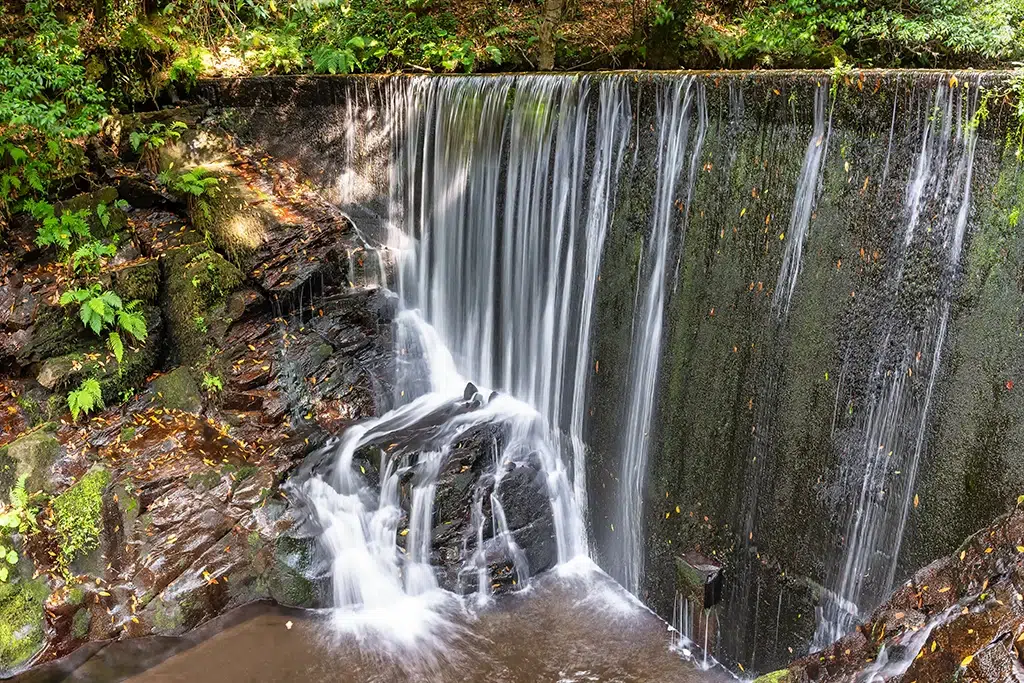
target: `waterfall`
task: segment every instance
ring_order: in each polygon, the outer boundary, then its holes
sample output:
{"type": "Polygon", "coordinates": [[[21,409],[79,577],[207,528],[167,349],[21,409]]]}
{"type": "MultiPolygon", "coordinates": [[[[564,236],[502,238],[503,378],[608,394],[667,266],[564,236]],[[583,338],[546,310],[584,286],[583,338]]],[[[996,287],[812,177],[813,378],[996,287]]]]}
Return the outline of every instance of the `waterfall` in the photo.
{"type": "Polygon", "coordinates": [[[772,298],[772,306],[783,315],[788,312],[800,270],[802,253],[813,212],[820,183],[820,171],[827,148],[827,138],[825,110],[829,89],[827,81],[817,84],[814,97],[814,120],[812,136],[807,146],[793,200],[785,251],[777,283],[772,298]]]}
{"type": "Polygon", "coordinates": [[[632,118],[626,77],[595,79],[588,77],[524,76],[516,77],[418,78],[392,90],[389,108],[397,118],[391,126],[395,159],[392,181],[393,220],[419,242],[402,272],[399,291],[408,306],[420,309],[454,357],[462,373],[483,385],[504,391],[534,406],[554,431],[555,446],[551,462],[556,488],[569,485],[569,471],[562,463],[571,459],[571,486],[577,503],[555,514],[576,519],[573,535],[558,542],[562,562],[586,551],[587,539],[581,516],[586,504],[583,436],[586,394],[591,370],[590,341],[596,284],[632,118]]]}
{"type": "Polygon", "coordinates": [[[894,277],[896,296],[917,276],[913,271],[914,259],[933,248],[941,259],[939,295],[919,321],[905,329],[899,326],[900,315],[893,309],[886,317],[874,363],[873,391],[855,424],[859,435],[846,457],[861,468],[856,504],[850,515],[844,547],[834,589],[826,597],[818,623],[814,644],[823,648],[855,625],[860,609],[873,607],[893,586],[907,519],[914,504],[916,479],[925,443],[929,414],[947,332],[952,300],[951,288],[959,273],[970,208],[971,187],[977,132],[971,121],[978,102],[976,82],[968,91],[940,81],[930,105],[922,112],[920,149],[906,189],[903,218],[904,227],[897,250],[899,258],[894,277]]]}
{"type": "MultiPolygon", "coordinates": [[[[649,237],[639,270],[643,273],[639,287],[645,291],[643,305],[634,315],[633,325],[634,341],[630,375],[630,396],[623,440],[623,451],[617,514],[618,530],[615,540],[612,575],[628,590],[637,595],[644,563],[643,530],[643,486],[645,477],[661,347],[666,285],[666,263],[678,215],[686,215],[696,173],[691,172],[684,196],[686,205],[676,197],[682,171],[686,166],[691,124],[696,115],[698,126],[690,167],[696,166],[707,125],[706,104],[704,86],[688,77],[674,82],[658,92],[657,110],[658,145],[657,176],[649,237]]],[[[682,237],[676,249],[682,251],[682,237]]]]}

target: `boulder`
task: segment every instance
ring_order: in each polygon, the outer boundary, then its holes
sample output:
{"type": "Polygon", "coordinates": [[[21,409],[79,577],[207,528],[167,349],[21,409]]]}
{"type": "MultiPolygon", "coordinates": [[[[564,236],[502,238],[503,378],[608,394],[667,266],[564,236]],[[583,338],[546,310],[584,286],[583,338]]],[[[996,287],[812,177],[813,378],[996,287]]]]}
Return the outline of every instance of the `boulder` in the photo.
{"type": "Polygon", "coordinates": [[[198,386],[189,369],[185,367],[179,367],[155,379],[152,383],[152,388],[156,395],[156,403],[166,408],[196,413],[201,412],[203,405],[202,397],[198,386]]]}
{"type": "Polygon", "coordinates": [[[52,493],[52,483],[50,479],[50,470],[61,454],[62,446],[52,433],[43,429],[39,429],[21,437],[0,450],[0,500],[6,501],[6,494],[22,475],[27,476],[26,489],[30,491],[44,490],[52,493]]]}

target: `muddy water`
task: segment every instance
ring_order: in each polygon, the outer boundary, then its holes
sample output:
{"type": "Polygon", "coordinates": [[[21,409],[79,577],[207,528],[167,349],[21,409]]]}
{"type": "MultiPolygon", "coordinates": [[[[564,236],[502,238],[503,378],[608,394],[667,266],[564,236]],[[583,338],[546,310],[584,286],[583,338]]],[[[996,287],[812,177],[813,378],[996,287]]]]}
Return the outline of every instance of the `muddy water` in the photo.
{"type": "Polygon", "coordinates": [[[384,634],[343,635],[325,614],[265,608],[235,624],[223,628],[181,652],[171,639],[150,640],[152,652],[136,640],[110,645],[62,680],[73,681],[126,680],[136,683],[164,683],[192,681],[243,682],[333,682],[360,683],[425,682],[551,683],[628,682],[689,683],[730,680],[727,673],[703,670],[669,647],[670,634],[665,623],[641,606],[605,575],[590,573],[583,575],[541,578],[526,591],[479,609],[459,605],[448,611],[445,623],[417,642],[399,642],[384,634]],[[154,650],[164,646],[163,657],[154,650]]]}

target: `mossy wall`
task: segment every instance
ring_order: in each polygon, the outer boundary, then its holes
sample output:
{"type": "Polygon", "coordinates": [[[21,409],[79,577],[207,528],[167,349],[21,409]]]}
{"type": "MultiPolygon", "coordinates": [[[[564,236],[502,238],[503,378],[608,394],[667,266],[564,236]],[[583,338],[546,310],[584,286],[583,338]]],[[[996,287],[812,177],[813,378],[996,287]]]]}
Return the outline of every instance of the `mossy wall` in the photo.
{"type": "MultiPolygon", "coordinates": [[[[658,164],[655,98],[666,81],[690,76],[706,96],[708,119],[689,214],[675,217],[657,392],[646,476],[646,558],[640,598],[667,619],[672,616],[675,556],[694,549],[724,564],[726,580],[716,656],[765,673],[809,650],[823,594],[836,584],[864,469],[862,424],[894,349],[921,333],[937,302],[950,302],[950,316],[925,423],[922,455],[895,569],[895,581],[952,549],[1024,491],[1024,385],[1018,385],[1024,354],[1020,325],[1024,302],[1024,239],[1016,228],[1022,188],[1020,163],[1006,143],[1011,99],[993,96],[978,129],[965,248],[955,272],[944,276],[937,262],[948,246],[943,236],[920,233],[909,246],[903,239],[908,182],[918,162],[923,125],[934,118],[935,93],[941,86],[958,92],[955,126],[968,126],[978,91],[1005,88],[1006,75],[860,71],[838,79],[829,95],[827,140],[814,209],[790,309],[781,317],[771,304],[787,243],[794,193],[812,130],[814,91],[830,77],[824,72],[597,74],[589,78],[628,78],[634,121],[597,289],[586,427],[590,535],[595,558],[606,562],[613,543],[636,308],[658,164]]],[[[399,160],[384,142],[388,92],[405,78],[265,79],[201,84],[200,95],[219,107],[223,119],[242,119],[245,133],[293,161],[344,205],[379,219],[388,205],[388,164],[399,160]]],[[[922,411],[930,375],[926,367],[907,381],[910,411],[922,411]]],[[[872,577],[866,603],[884,589],[884,577],[872,577]]],[[[688,163],[676,186],[676,199],[684,199],[688,163]]],[[[926,210],[937,214],[944,204],[932,196],[926,210]]]]}

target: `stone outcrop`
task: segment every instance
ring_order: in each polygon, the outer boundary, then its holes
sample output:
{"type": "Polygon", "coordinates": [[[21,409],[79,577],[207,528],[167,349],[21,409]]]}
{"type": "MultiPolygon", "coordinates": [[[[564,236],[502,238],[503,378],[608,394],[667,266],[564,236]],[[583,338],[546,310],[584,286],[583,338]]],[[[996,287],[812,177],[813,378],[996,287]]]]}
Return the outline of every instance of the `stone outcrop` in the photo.
{"type": "Polygon", "coordinates": [[[324,605],[324,581],[314,561],[314,543],[300,513],[280,494],[280,485],[304,455],[356,420],[377,414],[374,396],[386,395],[391,373],[391,301],[383,290],[350,286],[348,253],[365,246],[343,215],[298,186],[291,170],[265,158],[258,164],[229,137],[210,129],[172,153],[181,161],[204,163],[216,152],[219,173],[229,179],[242,203],[215,205],[216,226],[198,221],[193,206],[163,189],[143,165],[138,166],[109,139],[90,146],[114,186],[65,202],[61,210],[110,205],[110,220],[94,226],[94,235],[118,236],[117,252],[96,275],[77,275],[52,252],[37,248],[31,221],[16,222],[0,260],[0,501],[24,474],[38,530],[1,538],[20,558],[8,582],[0,582],[0,674],[64,655],[91,641],[156,634],[178,635],[235,606],[263,598],[294,606],[324,605]],[[118,364],[105,339],[84,328],[76,307],[58,305],[61,292],[94,282],[117,293],[125,302],[139,300],[148,333],[145,342],[129,342],[118,364]],[[68,412],[67,393],[88,377],[99,380],[104,405],[74,422],[68,412]],[[225,231],[236,224],[236,210],[261,216],[261,239],[245,249],[232,248],[225,231]],[[112,204],[120,197],[132,203],[125,210],[112,204]]]}
{"type": "Polygon", "coordinates": [[[1024,677],[1024,508],[1018,506],[966,540],[956,552],[918,571],[853,631],[823,651],[799,659],[786,670],[757,679],[766,683],[822,683],[871,679],[890,681],[1013,681],[1024,677]]]}

